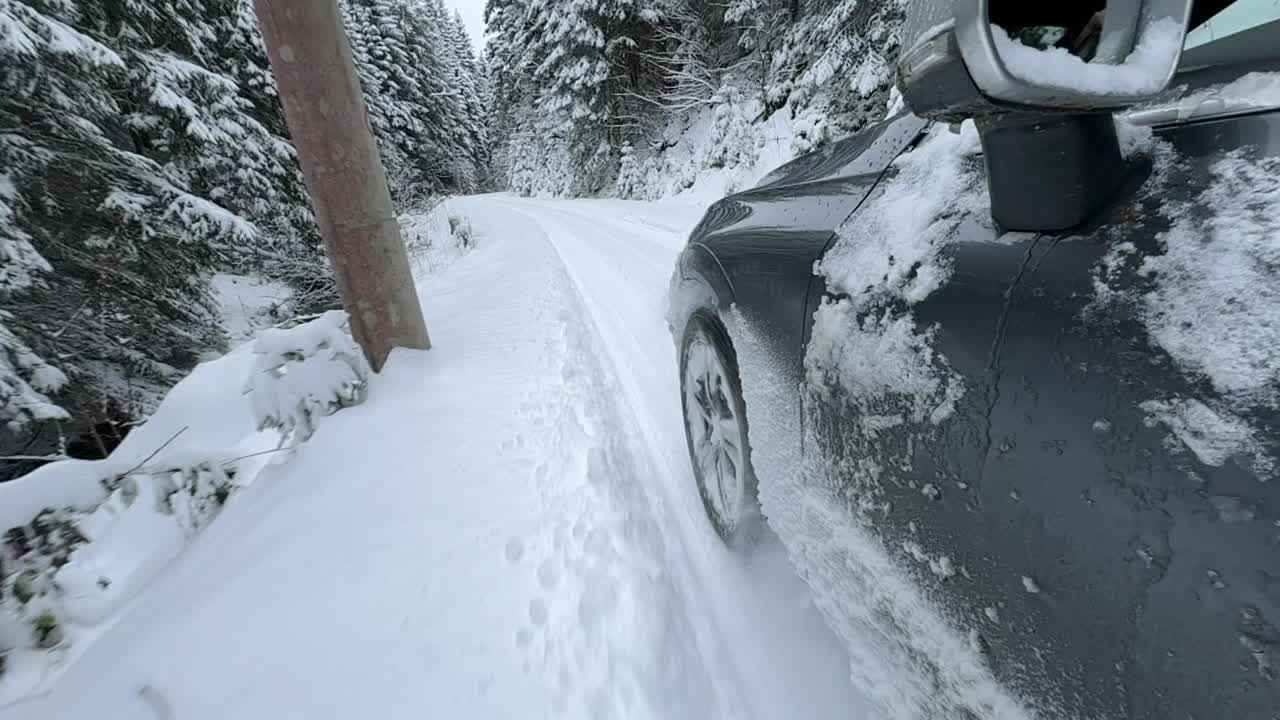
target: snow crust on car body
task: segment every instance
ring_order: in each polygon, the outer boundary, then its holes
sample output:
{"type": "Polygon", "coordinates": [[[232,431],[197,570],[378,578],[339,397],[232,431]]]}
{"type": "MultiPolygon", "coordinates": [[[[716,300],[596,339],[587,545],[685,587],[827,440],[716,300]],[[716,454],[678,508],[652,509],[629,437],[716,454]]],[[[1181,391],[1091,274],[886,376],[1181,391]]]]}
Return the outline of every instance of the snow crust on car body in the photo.
{"type": "MultiPolygon", "coordinates": [[[[751,436],[752,460],[760,480],[759,490],[764,514],[785,545],[800,574],[813,590],[816,603],[849,652],[851,679],[860,692],[878,704],[883,717],[980,717],[995,720],[1018,720],[1035,717],[1032,709],[996,682],[982,654],[981,623],[995,622],[986,611],[972,619],[951,617],[917,579],[919,571],[946,581],[958,571],[948,556],[929,557],[916,545],[897,555],[849,508],[858,501],[842,492],[838,476],[849,468],[812,449],[819,443],[812,418],[802,415],[802,393],[789,383],[784,359],[773,356],[759,330],[736,308],[725,316],[738,356],[751,436]],[[904,558],[914,559],[918,564],[912,567],[904,558]]],[[[879,463],[893,460],[866,456],[864,472],[880,473],[879,463]]]]}
{"type": "Polygon", "coordinates": [[[1155,162],[1152,175],[1138,198],[1144,214],[1103,231],[1113,241],[1111,250],[1095,270],[1095,306],[1090,312],[1135,312],[1154,341],[1189,379],[1206,383],[1193,397],[1153,398],[1142,406],[1205,465],[1219,467],[1237,457],[1261,478],[1276,478],[1279,446],[1264,416],[1280,410],[1280,287],[1275,283],[1280,262],[1280,160],[1244,148],[1206,159],[1182,156],[1169,142],[1148,135],[1138,146],[1155,162]],[[1138,223],[1160,227],[1154,253],[1142,250],[1129,239],[1138,234],[1138,223]]]}
{"type": "Polygon", "coordinates": [[[1124,117],[1130,122],[1155,123],[1171,121],[1183,121],[1199,117],[1222,116],[1236,113],[1280,107],[1280,72],[1258,72],[1249,73],[1229,82],[1197,90],[1188,94],[1185,85],[1178,86],[1168,94],[1174,98],[1166,97],[1137,107],[1125,113],[1124,117]]]}
{"type": "Polygon", "coordinates": [[[932,349],[932,329],[917,327],[911,307],[927,298],[950,278],[952,268],[945,251],[961,222],[990,222],[977,133],[971,121],[964,124],[958,134],[935,125],[915,147],[896,159],[863,206],[837,231],[835,242],[815,267],[815,273],[826,279],[829,296],[815,312],[813,333],[804,361],[809,386],[828,395],[836,388],[868,415],[899,415],[904,421],[941,423],[950,415],[964,392],[963,382],[932,349]]]}

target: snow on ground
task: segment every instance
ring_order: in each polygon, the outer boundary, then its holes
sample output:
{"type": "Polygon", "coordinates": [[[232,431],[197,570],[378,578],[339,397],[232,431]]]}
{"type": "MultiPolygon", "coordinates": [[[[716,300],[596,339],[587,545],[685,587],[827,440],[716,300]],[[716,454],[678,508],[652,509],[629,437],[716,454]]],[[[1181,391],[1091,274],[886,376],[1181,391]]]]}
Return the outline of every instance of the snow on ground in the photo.
{"type": "Polygon", "coordinates": [[[258,331],[276,324],[285,319],[284,307],[292,295],[292,291],[281,283],[249,275],[219,273],[212,278],[211,285],[223,318],[224,330],[230,344],[235,347],[250,339],[258,331]]]}
{"type": "MultiPolygon", "coordinates": [[[[290,459],[266,466],[150,585],[131,599],[45,694],[0,709],[3,720],[393,717],[851,718],[876,716],[851,687],[847,651],[830,632],[775,538],[742,555],[725,550],[704,517],[690,473],[680,417],[674,350],[661,312],[673,260],[699,209],[617,201],[547,202],[492,196],[451,201],[452,210],[470,217],[481,242],[446,271],[419,287],[437,348],[428,353],[399,352],[370,384],[368,402],[328,418],[290,459]]],[[[186,407],[193,417],[207,417],[228,401],[247,414],[239,382],[195,373],[177,397],[183,404],[205,396],[211,405],[186,407]]],[[[243,352],[204,367],[224,371],[253,362],[243,352]]]]}
{"type": "MultiPolygon", "coordinates": [[[[148,422],[132,431],[107,460],[89,461],[73,460],[49,464],[20,479],[0,485],[0,528],[6,530],[29,523],[46,508],[72,508],[78,515],[79,532],[92,542],[79,548],[65,567],[57,569],[56,577],[63,590],[58,597],[36,598],[36,607],[14,608],[5,596],[0,607],[0,642],[9,652],[6,672],[0,677],[0,709],[31,694],[47,690],[118,618],[120,611],[186,546],[186,533],[171,516],[160,513],[157,502],[132,502],[136,497],[151,497],[161,488],[161,479],[148,475],[108,492],[103,482],[144,465],[192,466],[217,455],[228,460],[276,448],[276,434],[257,432],[248,403],[239,391],[251,369],[253,356],[247,346],[215,362],[203,364],[169,393],[148,422]],[[27,632],[18,626],[30,622],[47,610],[56,614],[62,643],[48,653],[25,648],[27,632]]],[[[262,461],[239,468],[246,482],[261,466],[262,461]]]]}

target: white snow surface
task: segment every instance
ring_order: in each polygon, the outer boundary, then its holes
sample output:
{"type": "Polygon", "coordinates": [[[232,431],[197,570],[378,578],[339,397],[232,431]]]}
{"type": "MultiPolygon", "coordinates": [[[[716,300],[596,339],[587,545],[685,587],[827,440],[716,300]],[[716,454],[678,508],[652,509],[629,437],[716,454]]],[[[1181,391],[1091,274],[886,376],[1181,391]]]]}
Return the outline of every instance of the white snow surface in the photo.
{"type": "Polygon", "coordinates": [[[1152,23],[1141,36],[1138,44],[1122,64],[1088,63],[1063,48],[1037,49],[1012,39],[1004,29],[993,25],[992,32],[997,51],[1012,75],[1040,85],[1076,92],[1124,95],[1149,95],[1163,90],[1181,52],[1183,31],[1175,20],[1166,18],[1152,23]]]}
{"type": "Polygon", "coordinates": [[[230,344],[235,347],[250,339],[259,331],[279,323],[289,314],[287,305],[293,294],[291,289],[281,283],[250,275],[219,273],[211,279],[211,288],[220,308],[225,332],[230,344]]]}
{"type": "Polygon", "coordinates": [[[1247,422],[1225,411],[1215,410],[1198,399],[1177,399],[1166,401],[1146,401],[1141,406],[1148,415],[1148,423],[1153,426],[1160,422],[1168,427],[1175,437],[1205,465],[1220,467],[1234,457],[1244,457],[1259,476],[1269,476],[1275,472],[1275,461],[1265,454],[1254,430],[1247,422]]]}
{"type": "MultiPolygon", "coordinates": [[[[772,535],[747,553],[727,551],[707,523],[691,476],[681,421],[674,349],[662,313],[673,261],[699,208],[606,201],[553,202],[489,196],[451,201],[487,240],[420,288],[436,347],[430,353],[398,352],[369,386],[367,403],[331,416],[292,457],[266,465],[150,584],[124,605],[37,696],[0,708],[2,720],[422,717],[463,718],[835,718],[884,717],[851,686],[848,639],[832,633],[772,535]]],[[[146,457],[175,423],[206,424],[180,435],[218,448],[256,437],[253,413],[239,389],[254,359],[248,347],[200,368],[167,398],[154,419],[129,436],[124,457],[146,457]]],[[[64,481],[61,498],[73,503],[83,489],[64,481]]],[[[45,493],[46,488],[21,480],[13,493],[45,493]]],[[[85,607],[79,619],[100,620],[102,609],[85,607]]]]}

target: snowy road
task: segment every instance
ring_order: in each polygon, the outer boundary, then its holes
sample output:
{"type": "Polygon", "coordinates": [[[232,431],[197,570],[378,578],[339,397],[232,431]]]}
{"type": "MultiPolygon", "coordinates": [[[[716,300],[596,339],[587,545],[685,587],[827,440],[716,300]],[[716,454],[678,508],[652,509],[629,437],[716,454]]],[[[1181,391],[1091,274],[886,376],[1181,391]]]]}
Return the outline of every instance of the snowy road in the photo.
{"type": "Polygon", "coordinates": [[[295,458],[262,474],[62,677],[48,696],[0,710],[0,718],[210,719],[215,718],[861,718],[873,715],[850,687],[848,653],[827,628],[775,538],[744,554],[726,551],[703,516],[686,456],[673,345],[663,319],[666,288],[676,254],[700,212],[696,208],[607,201],[539,201],[493,196],[455,200],[454,210],[472,218],[480,247],[421,288],[436,347],[430,354],[400,353],[371,387],[369,403],[331,418],[295,458]]]}

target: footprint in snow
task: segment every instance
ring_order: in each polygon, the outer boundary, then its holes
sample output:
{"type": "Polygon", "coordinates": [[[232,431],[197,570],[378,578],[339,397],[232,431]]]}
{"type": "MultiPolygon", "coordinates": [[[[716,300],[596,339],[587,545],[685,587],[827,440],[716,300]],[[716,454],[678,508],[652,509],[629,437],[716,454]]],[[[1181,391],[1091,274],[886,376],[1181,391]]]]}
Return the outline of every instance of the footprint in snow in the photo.
{"type": "Polygon", "coordinates": [[[524,550],[523,542],[518,538],[511,538],[506,544],[504,552],[506,558],[510,564],[517,564],[522,557],[524,550]]]}

